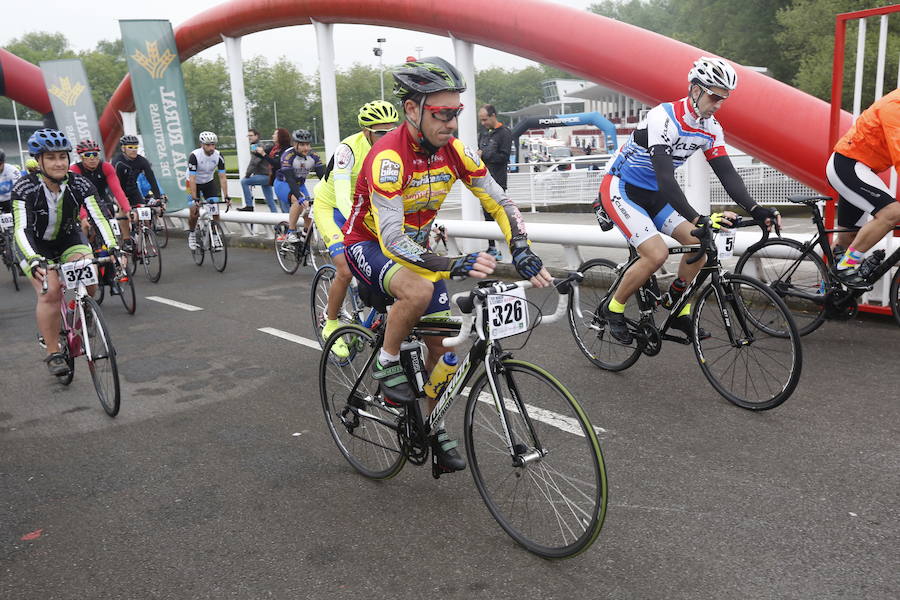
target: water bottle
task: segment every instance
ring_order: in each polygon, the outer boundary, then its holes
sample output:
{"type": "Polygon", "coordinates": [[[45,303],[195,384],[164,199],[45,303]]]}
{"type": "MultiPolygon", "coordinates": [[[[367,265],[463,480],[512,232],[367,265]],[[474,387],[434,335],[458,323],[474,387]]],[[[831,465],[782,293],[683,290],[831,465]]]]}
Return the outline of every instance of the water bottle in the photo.
{"type": "Polygon", "coordinates": [[[867,256],[861,263],[857,272],[860,277],[867,280],[882,262],[885,256],[885,252],[882,248],[874,251],[871,255],[867,256]]]}
{"type": "Polygon", "coordinates": [[[661,304],[666,310],[670,310],[677,302],[680,299],[687,287],[687,282],[677,277],[672,283],[668,291],[662,298],[661,304]]]}
{"type": "Polygon", "coordinates": [[[610,231],[615,225],[608,215],[602,205],[601,199],[599,197],[593,202],[592,207],[599,225],[600,225],[602,231],[610,231]]]}
{"type": "Polygon", "coordinates": [[[408,379],[415,391],[417,396],[421,396],[425,383],[424,375],[425,365],[422,349],[422,345],[418,342],[402,342],[400,350],[400,362],[404,369],[408,379]]]}
{"type": "Polygon", "coordinates": [[[428,383],[424,386],[424,391],[427,396],[432,399],[437,398],[452,378],[458,367],[458,359],[454,352],[446,352],[437,363],[432,371],[428,383]]]}

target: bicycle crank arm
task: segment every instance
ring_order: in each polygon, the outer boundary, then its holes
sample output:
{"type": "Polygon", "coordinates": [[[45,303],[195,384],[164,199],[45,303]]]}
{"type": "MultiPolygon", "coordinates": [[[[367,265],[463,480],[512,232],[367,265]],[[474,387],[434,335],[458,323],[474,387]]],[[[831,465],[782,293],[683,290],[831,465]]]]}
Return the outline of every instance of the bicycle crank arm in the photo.
{"type": "Polygon", "coordinates": [[[691,345],[691,340],[686,337],[672,335],[667,333],[665,334],[661,334],[661,339],[665,341],[669,341],[676,342],[683,345],[691,345]]]}

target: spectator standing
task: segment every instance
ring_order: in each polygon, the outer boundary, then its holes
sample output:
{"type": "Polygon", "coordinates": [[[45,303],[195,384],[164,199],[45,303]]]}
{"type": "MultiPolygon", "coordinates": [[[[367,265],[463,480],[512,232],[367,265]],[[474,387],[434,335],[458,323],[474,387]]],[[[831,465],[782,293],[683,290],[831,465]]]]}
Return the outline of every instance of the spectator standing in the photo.
{"type": "MultiPolygon", "coordinates": [[[[270,165],[269,185],[272,186],[278,170],[281,166],[281,156],[284,151],[292,146],[291,139],[291,134],[286,128],[278,128],[273,131],[272,140],[273,144],[268,150],[263,159],[270,165]]],[[[279,207],[276,202],[276,209],[279,207]]],[[[279,212],[277,210],[272,212],[279,212]]]]}
{"type": "MultiPolygon", "coordinates": [[[[498,121],[496,108],[490,104],[484,104],[479,111],[479,120],[484,129],[480,134],[478,141],[479,153],[490,174],[503,190],[507,190],[508,167],[511,153],[511,147],[513,139],[512,132],[502,122],[498,121]]],[[[495,256],[497,260],[502,260],[501,253],[497,250],[495,241],[491,239],[488,243],[487,251],[495,256]]],[[[493,221],[493,217],[485,210],[484,215],[486,220],[493,221]]]]}
{"type": "Polygon", "coordinates": [[[254,211],[254,200],[252,194],[252,186],[260,186],[267,204],[271,212],[278,212],[274,199],[273,187],[270,183],[271,167],[266,158],[268,152],[273,145],[260,143],[259,131],[252,127],[247,134],[250,146],[250,161],[244,177],[241,179],[244,201],[244,206],[237,210],[242,211],[254,211]]]}

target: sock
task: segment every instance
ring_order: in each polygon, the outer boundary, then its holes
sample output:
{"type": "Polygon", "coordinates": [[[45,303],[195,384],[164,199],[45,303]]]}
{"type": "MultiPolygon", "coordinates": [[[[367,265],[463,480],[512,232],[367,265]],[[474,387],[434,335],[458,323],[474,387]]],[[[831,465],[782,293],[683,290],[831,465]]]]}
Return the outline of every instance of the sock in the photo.
{"type": "Polygon", "coordinates": [[[328,325],[335,326],[339,324],[339,319],[328,319],[326,316],[326,325],[328,325]]]}
{"type": "Polygon", "coordinates": [[[296,233],[296,229],[290,229],[290,227],[287,231],[288,234],[292,233],[296,233]]]}
{"type": "Polygon", "coordinates": [[[608,307],[611,312],[616,313],[623,314],[625,309],[626,305],[617,301],[615,298],[611,298],[608,307]]]}
{"type": "Polygon", "coordinates": [[[398,362],[400,357],[399,354],[393,355],[387,352],[382,348],[379,353],[378,361],[382,366],[389,362],[398,362]]]}
{"type": "Polygon", "coordinates": [[[687,303],[677,316],[679,318],[683,316],[691,314],[690,313],[691,308],[691,304],[687,303]]]}
{"type": "Polygon", "coordinates": [[[837,266],[837,270],[842,270],[855,267],[859,265],[862,259],[864,253],[856,250],[852,246],[848,248],[843,257],[837,266]]]}

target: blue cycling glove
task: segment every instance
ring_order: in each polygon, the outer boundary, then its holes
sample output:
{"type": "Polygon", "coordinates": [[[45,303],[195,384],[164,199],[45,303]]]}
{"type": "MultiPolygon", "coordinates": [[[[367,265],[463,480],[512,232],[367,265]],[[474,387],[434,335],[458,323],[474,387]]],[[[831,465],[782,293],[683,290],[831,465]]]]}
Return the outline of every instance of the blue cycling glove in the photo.
{"type": "Polygon", "coordinates": [[[456,279],[464,279],[472,269],[480,253],[481,252],[476,252],[457,257],[451,264],[450,271],[451,278],[456,279]]]}
{"type": "Polygon", "coordinates": [[[526,279],[530,279],[538,275],[543,267],[543,263],[539,257],[531,251],[530,247],[526,238],[521,237],[511,239],[510,247],[512,254],[514,265],[519,275],[526,279]]]}

